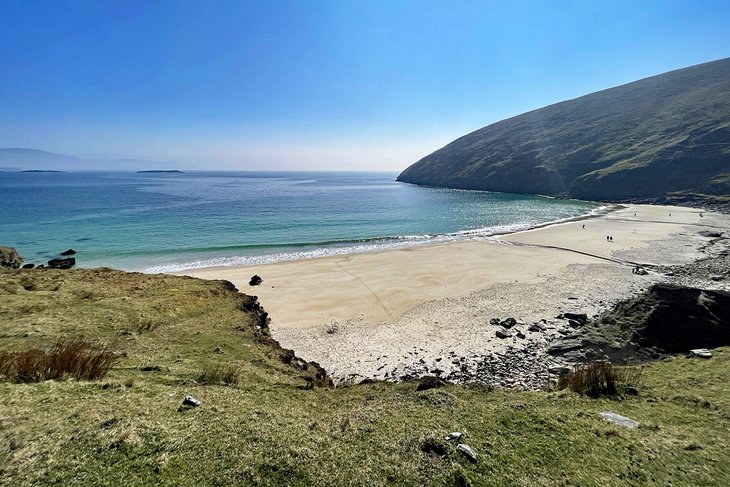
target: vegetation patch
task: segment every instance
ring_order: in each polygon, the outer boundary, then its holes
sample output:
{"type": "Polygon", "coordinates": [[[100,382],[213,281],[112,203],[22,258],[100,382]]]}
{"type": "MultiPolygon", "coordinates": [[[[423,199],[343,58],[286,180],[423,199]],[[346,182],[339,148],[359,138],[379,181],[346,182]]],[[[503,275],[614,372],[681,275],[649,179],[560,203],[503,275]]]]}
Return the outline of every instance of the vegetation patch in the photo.
{"type": "Polygon", "coordinates": [[[77,380],[97,380],[103,378],[115,363],[119,361],[120,355],[112,350],[109,345],[104,345],[82,339],[69,339],[57,342],[54,346],[44,349],[37,347],[31,347],[24,350],[0,352],[0,376],[3,380],[18,383],[39,382],[47,380],[62,380],[68,378],[73,378],[77,380]]]}
{"type": "Polygon", "coordinates": [[[617,366],[605,361],[596,361],[577,366],[571,371],[561,377],[558,384],[559,389],[569,389],[579,394],[595,398],[603,396],[614,396],[622,394],[636,395],[641,382],[641,371],[640,367],[617,366]]]}

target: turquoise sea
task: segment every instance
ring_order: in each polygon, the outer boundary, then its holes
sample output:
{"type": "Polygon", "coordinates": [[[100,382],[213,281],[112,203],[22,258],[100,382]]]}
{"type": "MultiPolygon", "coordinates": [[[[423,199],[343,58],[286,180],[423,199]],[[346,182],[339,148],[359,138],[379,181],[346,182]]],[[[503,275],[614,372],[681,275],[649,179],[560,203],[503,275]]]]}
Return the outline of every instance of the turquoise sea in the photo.
{"type": "Polygon", "coordinates": [[[27,262],[42,263],[69,247],[77,250],[77,264],[82,267],[102,266],[150,272],[161,272],[213,266],[244,265],[384,249],[455,240],[481,238],[572,218],[599,210],[599,203],[498,193],[420,187],[395,181],[396,173],[244,172],[197,172],[181,174],[88,172],[40,173],[0,173],[0,245],[15,246],[27,262]]]}

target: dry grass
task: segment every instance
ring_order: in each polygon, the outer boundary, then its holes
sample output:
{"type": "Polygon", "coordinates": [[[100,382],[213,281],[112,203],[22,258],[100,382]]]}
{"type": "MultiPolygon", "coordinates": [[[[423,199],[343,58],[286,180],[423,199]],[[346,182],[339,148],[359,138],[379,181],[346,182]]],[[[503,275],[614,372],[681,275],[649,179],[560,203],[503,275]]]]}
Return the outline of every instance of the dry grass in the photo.
{"type": "Polygon", "coordinates": [[[641,382],[641,369],[634,367],[619,367],[604,361],[598,361],[576,366],[573,370],[562,377],[558,384],[558,388],[563,389],[567,388],[579,394],[595,398],[603,396],[615,396],[623,392],[636,393],[641,382]]]}
{"type": "Polygon", "coordinates": [[[97,380],[103,378],[120,357],[112,351],[109,345],[102,345],[82,339],[75,338],[60,341],[50,348],[46,349],[35,347],[19,351],[10,351],[0,352],[0,379],[15,383],[41,382],[47,380],[62,380],[69,377],[79,380],[97,380]]]}
{"type": "Polygon", "coordinates": [[[239,368],[233,365],[216,364],[206,367],[196,381],[202,384],[213,385],[234,385],[238,383],[240,376],[239,368]]]}

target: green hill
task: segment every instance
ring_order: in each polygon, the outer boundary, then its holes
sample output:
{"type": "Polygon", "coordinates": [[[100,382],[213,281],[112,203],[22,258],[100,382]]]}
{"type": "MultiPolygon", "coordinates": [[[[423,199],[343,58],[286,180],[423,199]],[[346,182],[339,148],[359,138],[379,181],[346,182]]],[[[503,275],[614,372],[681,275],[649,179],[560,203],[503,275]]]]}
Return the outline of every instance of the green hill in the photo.
{"type": "Polygon", "coordinates": [[[399,181],[425,185],[571,197],[596,200],[721,200],[730,194],[730,58],[670,72],[552,105],[492,124],[462,137],[418,161],[397,176],[399,181]]]}

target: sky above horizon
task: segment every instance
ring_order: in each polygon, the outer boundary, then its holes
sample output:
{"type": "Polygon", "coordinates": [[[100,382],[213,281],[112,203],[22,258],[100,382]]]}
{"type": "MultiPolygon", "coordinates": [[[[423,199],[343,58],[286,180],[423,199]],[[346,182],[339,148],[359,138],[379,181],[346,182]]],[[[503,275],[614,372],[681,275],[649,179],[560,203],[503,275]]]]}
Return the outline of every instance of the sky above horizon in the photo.
{"type": "Polygon", "coordinates": [[[663,72],[730,56],[730,2],[724,1],[482,1],[277,1],[267,2],[133,1],[0,1],[0,147],[34,148],[87,158],[130,158],[178,162],[181,168],[244,170],[400,170],[462,135],[499,120],[554,103],[663,72]]]}

